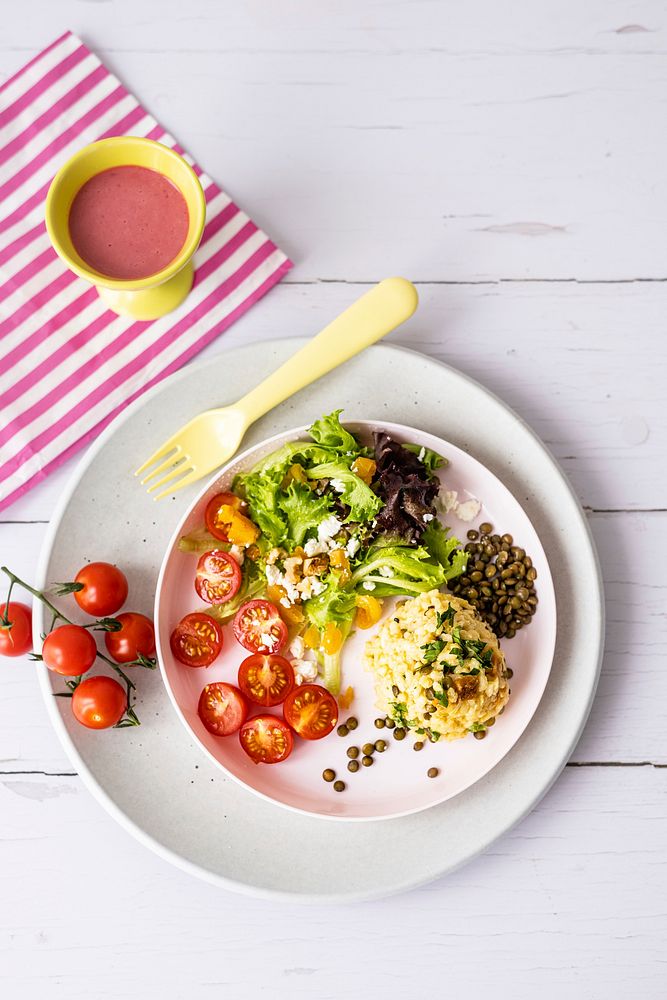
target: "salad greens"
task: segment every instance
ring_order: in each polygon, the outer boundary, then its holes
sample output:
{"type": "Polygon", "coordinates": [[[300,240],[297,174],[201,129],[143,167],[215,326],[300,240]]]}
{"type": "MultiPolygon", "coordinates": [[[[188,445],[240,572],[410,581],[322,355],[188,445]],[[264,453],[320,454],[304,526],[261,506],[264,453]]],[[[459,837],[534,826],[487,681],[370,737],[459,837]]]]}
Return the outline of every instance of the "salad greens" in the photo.
{"type": "MultiPolygon", "coordinates": [[[[287,611],[297,609],[300,634],[316,628],[323,639],[316,653],[326,686],[335,694],[340,690],[340,649],[350,632],[360,600],[397,595],[412,595],[441,586],[463,572],[467,558],[459,543],[439,521],[435,503],[440,485],[435,473],[446,461],[430,449],[400,444],[384,433],[375,434],[372,448],[364,446],[340,423],[340,409],[315,421],[309,430],[310,440],[286,443],[234,479],[233,492],[247,504],[247,515],[261,531],[253,553],[243,561],[243,586],[234,601],[213,610],[221,620],[230,617],[242,601],[264,593],[287,611]]],[[[204,539],[194,538],[185,544],[197,549],[204,539]]]]}

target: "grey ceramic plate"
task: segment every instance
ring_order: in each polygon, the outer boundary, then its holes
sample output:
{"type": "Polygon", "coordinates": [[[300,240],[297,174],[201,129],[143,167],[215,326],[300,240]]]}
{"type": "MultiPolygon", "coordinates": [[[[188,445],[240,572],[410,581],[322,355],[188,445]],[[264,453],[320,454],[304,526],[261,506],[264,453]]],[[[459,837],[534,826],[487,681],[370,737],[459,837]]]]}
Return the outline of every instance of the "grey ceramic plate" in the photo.
{"type": "MultiPolygon", "coordinates": [[[[289,812],[258,798],[222,774],[188,738],[169,701],[158,672],[139,675],[139,729],[91,733],[72,722],[67,701],[52,698],[52,675],[42,669],[41,684],[51,716],[71,760],[95,796],[126,829],[162,856],[186,870],[223,887],[258,895],[336,901],[374,898],[404,890],[436,878],[472,859],[533,808],[565,765],[588,716],[599,674],[603,631],[602,593],[596,556],[584,515],[561,471],[540,441],[503,403],[461,373],[416,353],[382,346],[370,349],[254,425],[245,442],[247,446],[341,406],[349,420],[382,418],[422,428],[467,450],[502,480],[523,506],[544,546],[556,586],[558,620],[569,627],[559,629],[553,669],[540,706],[519,742],[489,774],[455,799],[418,814],[369,824],[343,825],[289,812]]],[[[206,407],[231,402],[280,364],[302,342],[291,339],[237,349],[178,373],[131,407],[100,438],[81,462],[52,522],[41,559],[39,582],[71,578],[73,564],[92,558],[120,561],[131,580],[131,607],[150,613],[159,565],[174,526],[197,492],[197,485],[155,505],[130,474],[167,434],[206,407]]],[[[48,625],[37,611],[34,626],[37,634],[48,625]]]]}

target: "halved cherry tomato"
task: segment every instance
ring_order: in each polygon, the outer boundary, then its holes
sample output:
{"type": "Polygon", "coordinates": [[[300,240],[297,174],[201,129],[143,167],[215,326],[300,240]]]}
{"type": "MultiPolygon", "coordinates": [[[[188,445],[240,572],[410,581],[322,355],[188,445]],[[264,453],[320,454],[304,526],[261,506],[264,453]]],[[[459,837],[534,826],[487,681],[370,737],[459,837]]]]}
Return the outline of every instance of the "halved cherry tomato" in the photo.
{"type": "Polygon", "coordinates": [[[295,683],[294,671],[289,661],[280,655],[272,654],[265,655],[257,653],[250,656],[243,660],[239,668],[238,681],[241,690],[252,702],[265,707],[273,707],[281,703],[294,687],[295,683]]]}
{"type": "Polygon", "coordinates": [[[129,663],[137,659],[140,654],[146,657],[152,657],[155,651],[155,636],[153,624],[143,613],[126,612],[116,616],[117,620],[121,623],[121,630],[113,632],[105,632],[105,645],[111,657],[119,663],[129,663]]]}
{"type": "Polygon", "coordinates": [[[87,678],[77,686],[72,695],[72,710],[77,721],[88,728],[95,729],[103,729],[115,726],[125,713],[127,706],[127,696],[123,687],[113,679],[104,675],[87,678]]]}
{"type": "Polygon", "coordinates": [[[233,598],[241,586],[242,576],[239,564],[230,554],[216,549],[203,554],[198,561],[195,580],[195,588],[200,598],[210,604],[224,603],[233,598]]]}
{"type": "Polygon", "coordinates": [[[55,629],[45,637],[42,649],[43,661],[48,668],[56,673],[66,676],[78,676],[88,671],[96,659],[97,649],[95,641],[91,634],[82,626],[70,624],[66,624],[55,629]]]}
{"type": "Polygon", "coordinates": [[[32,616],[30,607],[19,602],[11,602],[7,605],[0,605],[0,616],[6,615],[7,619],[11,624],[10,628],[0,626],[0,655],[12,657],[23,655],[32,649],[32,616]]]}
{"type": "Polygon", "coordinates": [[[287,640],[287,628],[280,616],[277,608],[268,601],[261,599],[255,599],[243,604],[234,618],[232,627],[237,641],[252,653],[277,653],[282,649],[287,640]]]}
{"type": "Polygon", "coordinates": [[[246,507],[243,501],[231,492],[222,492],[211,498],[206,507],[205,518],[206,527],[210,534],[222,541],[229,542],[227,530],[231,521],[230,517],[224,518],[221,514],[221,508],[225,507],[240,511],[246,507]]]}
{"type": "Polygon", "coordinates": [[[305,739],[314,740],[328,736],[336,726],[338,718],[338,707],[335,699],[325,687],[313,684],[305,684],[294,689],[286,698],[283,707],[283,713],[286,720],[299,736],[305,739]]]}
{"type": "Polygon", "coordinates": [[[233,685],[223,682],[215,682],[204,686],[200,696],[198,706],[198,715],[206,729],[215,736],[226,736],[238,731],[246,720],[248,713],[248,705],[241,691],[233,685]]]}
{"type": "Polygon", "coordinates": [[[250,758],[257,764],[261,763],[270,764],[281,762],[289,756],[293,748],[293,736],[291,730],[283,720],[271,715],[261,715],[250,719],[241,728],[239,735],[241,747],[250,758]]]}
{"type": "Polygon", "coordinates": [[[186,615],[172,632],[170,639],[170,645],[173,655],[179,662],[192,667],[207,667],[218,657],[223,645],[223,634],[221,626],[210,616],[204,613],[197,612],[186,615]]]}
{"type": "Polygon", "coordinates": [[[113,615],[121,608],[127,598],[128,592],[128,584],[125,575],[114,565],[104,562],[95,562],[83,567],[76,575],[75,582],[83,585],[83,589],[74,592],[75,599],[79,606],[87,613],[96,617],[101,617],[113,615]]]}

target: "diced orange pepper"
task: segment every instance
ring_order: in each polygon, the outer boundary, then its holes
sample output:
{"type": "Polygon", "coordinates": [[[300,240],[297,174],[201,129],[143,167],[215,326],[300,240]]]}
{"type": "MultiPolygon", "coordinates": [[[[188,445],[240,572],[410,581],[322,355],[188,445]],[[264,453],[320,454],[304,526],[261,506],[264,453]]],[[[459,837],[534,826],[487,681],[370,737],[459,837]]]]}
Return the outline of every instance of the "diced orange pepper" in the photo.
{"type": "Polygon", "coordinates": [[[343,643],[343,635],[340,629],[332,622],[328,622],[324,630],[322,641],[322,647],[326,654],[334,654],[339,651],[343,643]]]}
{"type": "Polygon", "coordinates": [[[312,625],[306,629],[303,638],[306,646],[312,649],[318,649],[321,641],[320,632],[316,626],[312,625]]]}
{"type": "Polygon", "coordinates": [[[292,604],[288,607],[280,606],[279,608],[281,616],[288,625],[300,625],[303,623],[305,616],[302,607],[297,604],[292,604]]]}
{"type": "Polygon", "coordinates": [[[260,532],[259,528],[248,518],[244,515],[237,512],[232,518],[227,531],[227,535],[230,542],[234,544],[246,546],[255,542],[259,536],[260,532]]]}
{"type": "Polygon", "coordinates": [[[377,623],[381,616],[382,610],[382,603],[376,598],[371,595],[358,595],[355,602],[357,608],[355,620],[357,627],[364,630],[370,628],[377,623]]]}
{"type": "Polygon", "coordinates": [[[332,550],[329,557],[330,565],[335,568],[349,571],[350,567],[348,556],[344,549],[340,548],[336,548],[332,550]]]}
{"type": "Polygon", "coordinates": [[[306,556],[305,550],[300,546],[296,546],[292,553],[292,557],[297,557],[303,560],[306,556]]]}
{"type": "Polygon", "coordinates": [[[351,464],[351,471],[361,479],[365,484],[370,485],[377,468],[375,461],[364,457],[359,457],[351,464]]]}
{"type": "Polygon", "coordinates": [[[310,485],[308,478],[303,467],[299,464],[295,462],[288,470],[281,484],[281,489],[286,490],[292,481],[296,481],[306,485],[310,485]]]}
{"type": "Polygon", "coordinates": [[[354,699],[354,689],[352,686],[348,686],[345,691],[338,696],[338,702],[341,709],[345,710],[349,709],[354,699]]]}
{"type": "Polygon", "coordinates": [[[279,605],[281,600],[287,596],[287,591],[282,586],[276,585],[270,585],[267,589],[267,599],[275,605],[279,605]]]}

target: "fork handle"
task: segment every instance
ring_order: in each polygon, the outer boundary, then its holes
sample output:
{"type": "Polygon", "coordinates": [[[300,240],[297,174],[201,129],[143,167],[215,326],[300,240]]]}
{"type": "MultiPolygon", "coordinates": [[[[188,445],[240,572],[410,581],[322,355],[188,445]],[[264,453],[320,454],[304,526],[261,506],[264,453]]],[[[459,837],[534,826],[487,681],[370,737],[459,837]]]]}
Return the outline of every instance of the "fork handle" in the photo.
{"type": "Polygon", "coordinates": [[[382,338],[409,318],[414,312],[418,304],[417,290],[411,282],[401,277],[386,278],[363,295],[279,368],[239,401],[237,405],[244,413],[249,424],[253,422],[291,396],[382,338]]]}

